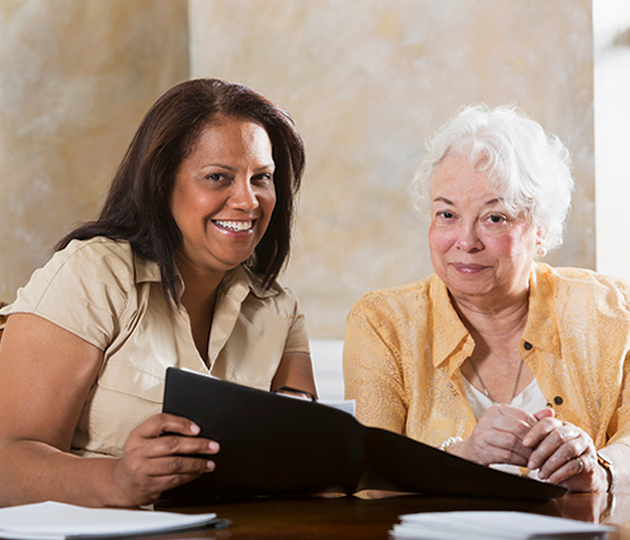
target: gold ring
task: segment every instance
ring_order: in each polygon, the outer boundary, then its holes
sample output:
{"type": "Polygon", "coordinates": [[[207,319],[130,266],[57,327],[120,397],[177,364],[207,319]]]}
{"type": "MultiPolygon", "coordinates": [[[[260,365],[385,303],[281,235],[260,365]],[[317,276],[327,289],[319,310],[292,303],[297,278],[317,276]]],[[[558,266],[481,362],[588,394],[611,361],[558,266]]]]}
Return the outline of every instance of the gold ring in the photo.
{"type": "Polygon", "coordinates": [[[579,466],[578,472],[575,474],[577,475],[581,474],[584,469],[584,464],[581,458],[579,457],[575,457],[574,459],[578,464],[578,468],[579,466]]]}

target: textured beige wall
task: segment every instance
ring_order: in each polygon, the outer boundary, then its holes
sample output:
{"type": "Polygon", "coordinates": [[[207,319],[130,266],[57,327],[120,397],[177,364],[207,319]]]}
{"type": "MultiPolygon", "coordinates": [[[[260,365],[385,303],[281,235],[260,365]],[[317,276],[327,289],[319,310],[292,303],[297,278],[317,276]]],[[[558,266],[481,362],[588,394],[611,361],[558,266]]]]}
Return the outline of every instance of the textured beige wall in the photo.
{"type": "Polygon", "coordinates": [[[182,0],[0,0],[0,217],[0,299],[12,300],[18,287],[25,283],[33,270],[47,259],[55,242],[77,222],[95,216],[112,175],[141,118],[153,101],[167,88],[188,77],[187,3],[182,0]]]}
{"type": "Polygon", "coordinates": [[[591,0],[177,0],[0,0],[0,275],[0,298],[10,299],[37,266],[46,260],[55,241],[76,222],[96,215],[112,173],[143,113],[162,91],[188,76],[215,76],[249,84],[291,111],[307,143],[308,170],[302,195],[293,261],[283,281],[298,291],[313,338],[342,338],[345,313],[365,291],[417,280],[431,271],[426,242],[426,225],[412,208],[406,190],[419,159],[422,140],[462,104],[483,100],[493,105],[513,101],[566,142],[574,155],[578,189],[565,246],[547,258],[550,263],[594,267],[593,89],[591,0]],[[190,73],[186,52],[190,43],[190,73]],[[187,33],[187,7],[191,34],[187,33]]]}
{"type": "Polygon", "coordinates": [[[212,76],[247,83],[291,111],[307,143],[308,172],[302,195],[294,257],[284,280],[296,290],[309,320],[310,335],[317,338],[343,338],[344,318],[352,303],[368,290],[414,281],[432,272],[426,242],[426,225],[411,207],[407,191],[425,137],[461,105],[482,100],[492,105],[515,102],[565,142],[573,153],[578,188],[565,245],[545,259],[550,263],[594,268],[593,93],[591,2],[587,0],[248,0],[189,0],[192,76],[212,76]]]}

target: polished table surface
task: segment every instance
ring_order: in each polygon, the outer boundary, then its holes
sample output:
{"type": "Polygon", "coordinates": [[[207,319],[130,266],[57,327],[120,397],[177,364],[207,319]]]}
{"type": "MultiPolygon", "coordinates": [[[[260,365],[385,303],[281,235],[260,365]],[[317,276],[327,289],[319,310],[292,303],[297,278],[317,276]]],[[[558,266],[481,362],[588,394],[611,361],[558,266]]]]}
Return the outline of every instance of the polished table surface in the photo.
{"type": "Polygon", "coordinates": [[[202,538],[227,540],[260,539],[358,540],[385,539],[400,515],[410,513],[461,510],[512,510],[564,517],[586,521],[601,522],[619,527],[609,536],[609,540],[630,540],[630,495],[619,495],[569,494],[557,500],[551,501],[477,500],[438,498],[415,496],[398,496],[370,500],[354,497],[326,498],[317,497],[295,498],[266,498],[236,501],[217,500],[206,506],[198,507],[163,508],[158,505],[157,509],[189,513],[216,512],[219,518],[228,518],[232,523],[227,529],[198,531],[164,538],[202,538]]]}

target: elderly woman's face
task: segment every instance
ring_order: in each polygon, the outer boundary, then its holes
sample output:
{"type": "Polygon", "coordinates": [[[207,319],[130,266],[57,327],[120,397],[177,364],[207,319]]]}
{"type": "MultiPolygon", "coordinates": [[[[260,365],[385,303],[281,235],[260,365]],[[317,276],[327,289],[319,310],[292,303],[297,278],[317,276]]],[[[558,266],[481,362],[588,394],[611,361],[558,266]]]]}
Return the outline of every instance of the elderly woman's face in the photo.
{"type": "Polygon", "coordinates": [[[434,172],[431,195],[431,223],[429,231],[429,240],[434,270],[444,282],[455,299],[475,303],[508,301],[528,289],[528,277],[537,247],[537,231],[526,213],[514,215],[507,211],[501,200],[486,187],[485,175],[470,167],[468,159],[455,155],[448,155],[434,172]]]}

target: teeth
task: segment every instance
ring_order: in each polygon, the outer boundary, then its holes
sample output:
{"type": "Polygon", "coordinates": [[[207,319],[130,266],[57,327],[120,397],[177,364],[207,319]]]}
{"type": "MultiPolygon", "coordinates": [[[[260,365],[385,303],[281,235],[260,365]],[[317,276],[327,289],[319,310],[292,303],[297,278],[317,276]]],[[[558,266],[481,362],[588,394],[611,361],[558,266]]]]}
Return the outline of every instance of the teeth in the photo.
{"type": "Polygon", "coordinates": [[[231,230],[236,232],[248,230],[252,227],[252,221],[221,221],[217,220],[216,223],[222,227],[226,229],[231,230]]]}

